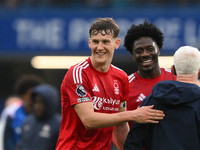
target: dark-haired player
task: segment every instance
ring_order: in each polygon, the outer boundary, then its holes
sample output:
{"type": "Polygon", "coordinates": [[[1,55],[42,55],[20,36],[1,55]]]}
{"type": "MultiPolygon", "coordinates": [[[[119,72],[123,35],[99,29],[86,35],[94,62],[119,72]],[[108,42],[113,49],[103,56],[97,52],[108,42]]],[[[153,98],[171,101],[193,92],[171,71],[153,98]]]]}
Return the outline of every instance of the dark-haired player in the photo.
{"type": "Polygon", "coordinates": [[[129,86],[128,77],[126,73],[111,64],[115,49],[119,47],[121,41],[118,37],[120,29],[112,18],[98,18],[91,26],[89,32],[90,36],[89,41],[89,46],[91,50],[91,57],[71,67],[66,74],[61,86],[62,118],[59,137],[58,140],[56,150],[110,150],[111,146],[111,137],[114,129],[114,133],[119,149],[123,149],[123,144],[126,138],[129,129],[127,121],[134,121],[142,123],[158,123],[160,119],[163,119],[164,115],[162,111],[151,109],[153,106],[142,107],[133,111],[125,111],[126,109],[124,103],[128,100],[129,94],[129,86]]]}
{"type": "MultiPolygon", "coordinates": [[[[162,32],[153,23],[149,23],[145,20],[143,24],[136,25],[132,25],[127,32],[127,33],[124,40],[124,46],[131,54],[137,65],[138,69],[136,72],[129,75],[130,92],[128,101],[127,102],[127,110],[133,110],[137,109],[140,105],[144,98],[151,94],[151,91],[154,85],[159,82],[163,80],[175,80],[176,78],[175,76],[171,74],[171,70],[165,68],[161,68],[159,67],[158,56],[163,46],[164,37],[162,32]]],[[[133,121],[129,122],[129,126],[131,127],[133,121]]]]}

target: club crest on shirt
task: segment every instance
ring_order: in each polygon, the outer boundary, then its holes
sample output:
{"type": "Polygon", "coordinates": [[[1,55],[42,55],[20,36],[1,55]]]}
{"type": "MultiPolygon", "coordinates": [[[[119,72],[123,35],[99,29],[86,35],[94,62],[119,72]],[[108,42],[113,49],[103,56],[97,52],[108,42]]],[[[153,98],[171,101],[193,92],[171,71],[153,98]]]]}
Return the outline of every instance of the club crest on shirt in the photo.
{"type": "Polygon", "coordinates": [[[116,79],[115,81],[114,79],[114,88],[115,94],[117,94],[118,96],[119,92],[119,86],[116,79]]]}
{"type": "Polygon", "coordinates": [[[77,85],[76,91],[77,95],[82,97],[86,96],[86,92],[83,86],[79,84],[80,85],[77,85]]]}

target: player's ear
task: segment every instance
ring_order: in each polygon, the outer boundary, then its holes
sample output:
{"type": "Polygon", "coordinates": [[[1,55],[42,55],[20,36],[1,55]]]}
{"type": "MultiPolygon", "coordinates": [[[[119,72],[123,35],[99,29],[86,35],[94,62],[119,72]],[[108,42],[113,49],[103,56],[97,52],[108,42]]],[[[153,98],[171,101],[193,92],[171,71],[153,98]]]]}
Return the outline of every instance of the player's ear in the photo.
{"type": "Polygon", "coordinates": [[[171,67],[171,71],[173,75],[177,75],[176,74],[175,66],[173,64],[171,67]]]}
{"type": "Polygon", "coordinates": [[[119,38],[117,38],[115,42],[115,49],[118,49],[121,43],[121,39],[119,38]]]}
{"type": "Polygon", "coordinates": [[[91,47],[91,40],[92,39],[88,38],[88,43],[90,49],[91,47]]]}
{"type": "Polygon", "coordinates": [[[158,47],[157,46],[158,50],[157,55],[160,55],[160,48],[158,47]]]}

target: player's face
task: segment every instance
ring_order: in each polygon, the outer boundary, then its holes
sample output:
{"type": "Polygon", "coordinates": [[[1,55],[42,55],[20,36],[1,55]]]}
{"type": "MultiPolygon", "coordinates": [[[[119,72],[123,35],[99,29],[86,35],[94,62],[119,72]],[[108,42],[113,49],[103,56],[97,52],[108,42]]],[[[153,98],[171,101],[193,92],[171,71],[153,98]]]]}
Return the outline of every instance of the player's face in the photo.
{"type": "Polygon", "coordinates": [[[107,34],[101,35],[103,34],[99,33],[96,35],[92,35],[89,39],[89,46],[91,49],[92,54],[91,59],[93,63],[94,67],[102,66],[106,65],[110,65],[111,62],[114,54],[114,50],[118,48],[120,44],[120,39],[114,38],[113,39],[112,35],[107,34]]]}
{"type": "Polygon", "coordinates": [[[158,46],[157,45],[153,40],[152,38],[148,37],[142,37],[140,38],[134,42],[133,49],[133,57],[136,62],[138,66],[138,70],[141,71],[146,72],[150,72],[154,70],[159,68],[158,61],[158,56],[160,51],[158,46]]]}

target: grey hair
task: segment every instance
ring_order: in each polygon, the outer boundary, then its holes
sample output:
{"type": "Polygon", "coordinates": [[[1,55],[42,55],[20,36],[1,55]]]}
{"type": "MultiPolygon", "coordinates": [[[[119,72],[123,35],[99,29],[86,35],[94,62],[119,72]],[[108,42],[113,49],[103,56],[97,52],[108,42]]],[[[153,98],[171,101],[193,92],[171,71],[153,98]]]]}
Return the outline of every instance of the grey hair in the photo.
{"type": "Polygon", "coordinates": [[[198,74],[200,67],[200,53],[198,49],[194,47],[190,46],[183,46],[181,47],[175,52],[174,57],[174,63],[177,74],[190,74],[194,73],[198,74]]]}

